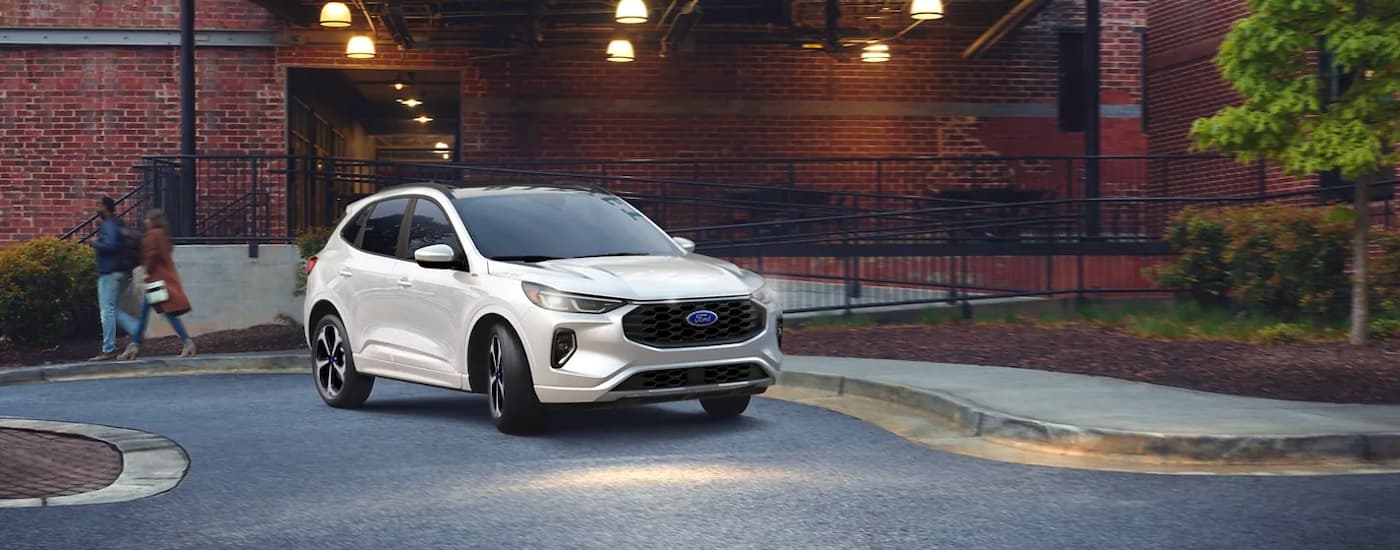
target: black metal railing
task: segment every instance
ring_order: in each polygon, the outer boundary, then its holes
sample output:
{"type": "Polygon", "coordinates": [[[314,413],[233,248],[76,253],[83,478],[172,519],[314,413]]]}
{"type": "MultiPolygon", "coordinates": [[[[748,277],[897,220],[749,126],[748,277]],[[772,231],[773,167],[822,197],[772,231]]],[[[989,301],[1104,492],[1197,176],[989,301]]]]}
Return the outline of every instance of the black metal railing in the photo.
{"type": "Polygon", "coordinates": [[[1242,164],[1229,157],[1215,154],[1175,154],[1171,155],[1033,156],[958,156],[659,159],[583,160],[548,160],[473,162],[472,166],[595,175],[603,179],[619,176],[648,179],[699,181],[718,183],[753,183],[791,188],[858,189],[878,195],[918,195],[1008,202],[1085,197],[1085,167],[1091,161],[1099,164],[1099,198],[1181,195],[1239,195],[1265,192],[1271,174],[1263,162],[1242,164]]]}
{"type": "MultiPolygon", "coordinates": [[[[594,184],[623,197],[673,234],[696,240],[699,252],[724,258],[764,274],[789,287],[786,307],[794,312],[891,307],[988,299],[1018,299],[1088,293],[1164,293],[1141,275],[1144,268],[1171,258],[1161,238],[1171,216],[1185,206],[1275,201],[1315,205],[1323,195],[1317,187],[1270,195],[1253,188],[1234,194],[1219,194],[1220,186],[1192,196],[1171,196],[1175,183],[1162,183],[1161,193],[1118,193],[1106,185],[1104,198],[1077,197],[1071,184],[1063,192],[1029,196],[948,194],[907,186],[824,185],[816,176],[763,183],[762,171],[742,170],[743,166],[766,162],[784,166],[824,166],[836,159],[685,161],[693,165],[730,166],[734,170],[719,181],[550,170],[538,164],[522,167],[390,162],[290,156],[205,155],[193,157],[150,157],[141,165],[142,184],[120,199],[122,213],[160,206],[185,222],[175,240],[186,243],[286,243],[304,228],[332,225],[350,202],[393,185],[431,181],[450,185],[568,183],[594,184]],[[182,211],[181,163],[192,162],[196,179],[194,211],[182,211]]],[[[1218,157],[1162,157],[1133,157],[1143,178],[1173,171],[1190,175],[1181,162],[1222,162],[1218,157]]],[[[1032,166],[1082,166],[1084,158],[989,159],[1032,166]]],[[[1393,226],[1393,184],[1372,213],[1379,224],[1393,226]]],[[[664,161],[597,162],[601,170],[617,172],[616,166],[666,166],[664,161]]],[[[894,159],[863,160],[862,166],[875,166],[878,184],[894,159]]],[[[96,224],[90,219],[64,236],[91,235],[96,224]]],[[[1121,161],[1123,157],[1104,157],[1102,163],[1121,161]]]]}

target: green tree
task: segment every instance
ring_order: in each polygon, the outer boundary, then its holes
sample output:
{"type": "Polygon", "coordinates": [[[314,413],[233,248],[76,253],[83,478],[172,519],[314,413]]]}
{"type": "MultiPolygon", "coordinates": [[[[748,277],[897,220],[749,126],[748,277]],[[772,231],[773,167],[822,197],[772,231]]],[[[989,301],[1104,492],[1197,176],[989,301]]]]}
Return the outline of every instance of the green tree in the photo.
{"type": "Polygon", "coordinates": [[[1357,210],[1352,255],[1354,270],[1352,282],[1350,343],[1365,344],[1368,323],[1367,276],[1368,189],[1382,171],[1398,161],[1393,145],[1400,140],[1400,108],[1393,100],[1400,88],[1400,0],[1248,0],[1250,16],[1234,24],[1214,59],[1224,78],[1242,97],[1242,103],[1195,121],[1190,133],[1197,150],[1219,150],[1231,153],[1244,163],[1264,159],[1281,163],[1285,172],[1296,177],[1333,170],[1356,184],[1353,202],[1357,210]]]}

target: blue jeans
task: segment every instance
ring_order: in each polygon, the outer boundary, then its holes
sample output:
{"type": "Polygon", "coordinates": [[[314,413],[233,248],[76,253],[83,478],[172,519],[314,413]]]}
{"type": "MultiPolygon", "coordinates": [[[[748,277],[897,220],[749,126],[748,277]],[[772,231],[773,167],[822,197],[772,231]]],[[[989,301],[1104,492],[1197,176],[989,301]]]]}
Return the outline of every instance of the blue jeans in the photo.
{"type": "MultiPolygon", "coordinates": [[[[142,303],[142,310],[138,326],[132,337],[132,343],[139,345],[143,339],[145,330],[148,325],[149,314],[155,307],[148,303],[143,296],[142,303]]],[[[177,315],[170,314],[163,314],[182,341],[189,341],[188,335],[182,322],[177,315]]]]}
{"type": "Polygon", "coordinates": [[[138,320],[120,308],[118,303],[123,290],[130,281],[130,273],[122,272],[116,272],[99,275],[98,282],[99,313],[103,331],[102,348],[102,353],[110,353],[115,351],[116,329],[116,323],[120,323],[123,329],[130,335],[135,335],[139,325],[138,320]]]}

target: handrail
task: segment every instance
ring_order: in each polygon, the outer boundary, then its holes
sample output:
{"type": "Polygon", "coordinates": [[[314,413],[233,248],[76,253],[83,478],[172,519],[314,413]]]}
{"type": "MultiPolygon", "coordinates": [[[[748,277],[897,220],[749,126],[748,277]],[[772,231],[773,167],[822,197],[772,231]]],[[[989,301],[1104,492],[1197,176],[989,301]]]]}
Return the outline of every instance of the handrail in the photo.
{"type": "MultiPolygon", "coordinates": [[[[67,240],[77,233],[85,227],[93,223],[99,219],[98,214],[92,214],[81,223],[61,235],[60,240],[67,240]]],[[[144,188],[144,184],[130,190],[115,200],[115,205],[120,206],[129,198],[144,188]]],[[[94,230],[80,240],[85,241],[97,232],[94,230]]],[[[127,209],[117,213],[119,215],[127,214],[132,208],[127,209]]]]}

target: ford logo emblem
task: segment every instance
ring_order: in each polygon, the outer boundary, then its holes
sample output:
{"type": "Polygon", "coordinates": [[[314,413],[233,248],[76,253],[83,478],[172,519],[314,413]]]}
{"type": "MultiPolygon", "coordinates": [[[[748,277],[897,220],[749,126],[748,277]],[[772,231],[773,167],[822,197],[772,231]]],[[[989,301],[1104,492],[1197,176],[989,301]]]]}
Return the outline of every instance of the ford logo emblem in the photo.
{"type": "Polygon", "coordinates": [[[704,310],[698,310],[688,314],[685,318],[686,322],[691,325],[697,327],[705,327],[715,324],[718,320],[718,315],[712,311],[704,310]]]}

